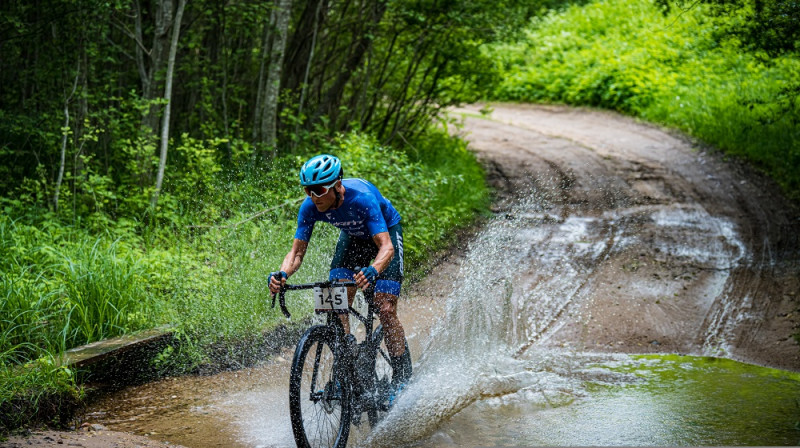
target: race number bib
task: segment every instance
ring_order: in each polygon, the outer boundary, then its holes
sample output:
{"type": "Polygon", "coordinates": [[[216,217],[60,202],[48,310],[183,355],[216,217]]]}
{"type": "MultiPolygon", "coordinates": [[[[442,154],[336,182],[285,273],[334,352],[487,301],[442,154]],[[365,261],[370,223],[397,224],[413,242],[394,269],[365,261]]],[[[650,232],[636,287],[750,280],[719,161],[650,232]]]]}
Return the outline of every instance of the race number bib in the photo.
{"type": "Polygon", "coordinates": [[[315,311],[319,313],[336,311],[334,312],[346,312],[348,309],[348,305],[347,288],[343,286],[338,287],[326,288],[318,287],[314,287],[313,292],[315,304],[315,311]]]}

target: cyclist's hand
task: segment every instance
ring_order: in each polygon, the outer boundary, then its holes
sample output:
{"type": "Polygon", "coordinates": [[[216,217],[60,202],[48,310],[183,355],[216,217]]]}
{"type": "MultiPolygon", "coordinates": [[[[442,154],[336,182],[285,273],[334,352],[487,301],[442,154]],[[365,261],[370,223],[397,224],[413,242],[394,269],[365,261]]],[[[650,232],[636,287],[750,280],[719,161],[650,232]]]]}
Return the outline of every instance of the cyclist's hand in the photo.
{"type": "Polygon", "coordinates": [[[358,287],[362,289],[365,289],[375,282],[379,274],[376,269],[372,265],[362,269],[355,274],[354,279],[358,287]]]}
{"type": "Polygon", "coordinates": [[[269,278],[269,288],[272,294],[276,294],[280,292],[280,289],[285,285],[288,274],[284,271],[278,271],[270,273],[269,278]]]}

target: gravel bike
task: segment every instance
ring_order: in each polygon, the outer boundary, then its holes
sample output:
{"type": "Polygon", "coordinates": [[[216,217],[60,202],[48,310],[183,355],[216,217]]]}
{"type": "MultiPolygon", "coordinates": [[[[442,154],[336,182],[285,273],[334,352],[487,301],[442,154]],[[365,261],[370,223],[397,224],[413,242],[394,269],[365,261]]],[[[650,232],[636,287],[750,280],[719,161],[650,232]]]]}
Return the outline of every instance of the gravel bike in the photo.
{"type": "MultiPolygon", "coordinates": [[[[285,291],[313,289],[315,313],[326,315],[326,323],[309,327],[297,343],[290,374],[290,416],[295,441],[299,448],[314,448],[321,447],[342,448],[346,446],[352,424],[359,426],[365,421],[373,428],[390,408],[389,398],[392,391],[391,378],[392,372],[385,344],[382,324],[373,330],[373,322],[376,316],[373,305],[374,289],[371,285],[364,293],[363,298],[366,303],[366,313],[348,305],[347,287],[356,287],[353,281],[325,281],[313,283],[286,285],[280,290],[280,308],[287,318],[292,317],[285,305],[285,291]],[[338,314],[354,315],[363,326],[362,341],[358,341],[355,335],[346,333],[338,314]]],[[[275,307],[275,294],[271,305],[275,307]]]]}

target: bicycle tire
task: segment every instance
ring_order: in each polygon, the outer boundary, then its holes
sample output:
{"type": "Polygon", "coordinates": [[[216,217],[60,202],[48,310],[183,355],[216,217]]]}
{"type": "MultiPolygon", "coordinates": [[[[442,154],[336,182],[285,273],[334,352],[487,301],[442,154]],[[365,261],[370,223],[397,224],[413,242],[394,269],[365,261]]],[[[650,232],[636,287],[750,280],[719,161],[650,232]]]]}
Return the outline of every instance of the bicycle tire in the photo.
{"type": "Polygon", "coordinates": [[[301,448],[345,448],[349,436],[351,416],[350,401],[350,383],[342,368],[338,368],[338,358],[334,354],[336,349],[334,345],[335,337],[331,328],[321,325],[309,328],[300,339],[296,348],[290,375],[290,415],[293,433],[297,446],[301,448]]]}

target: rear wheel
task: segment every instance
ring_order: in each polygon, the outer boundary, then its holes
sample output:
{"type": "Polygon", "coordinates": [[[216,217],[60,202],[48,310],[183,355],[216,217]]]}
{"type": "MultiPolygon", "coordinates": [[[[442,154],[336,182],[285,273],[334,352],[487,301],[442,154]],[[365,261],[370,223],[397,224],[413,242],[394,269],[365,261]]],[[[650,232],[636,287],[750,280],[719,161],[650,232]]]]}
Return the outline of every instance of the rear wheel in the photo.
{"type": "Polygon", "coordinates": [[[342,448],[346,446],[350,428],[350,386],[341,369],[334,365],[334,344],[335,338],[332,330],[324,326],[316,326],[307,330],[297,345],[290,374],[290,413],[293,432],[298,447],[307,448],[327,447],[332,448],[342,448]]]}

